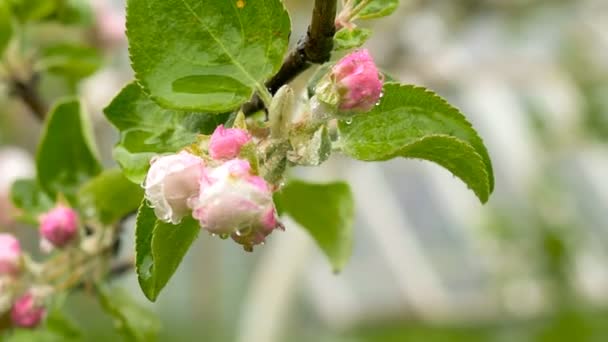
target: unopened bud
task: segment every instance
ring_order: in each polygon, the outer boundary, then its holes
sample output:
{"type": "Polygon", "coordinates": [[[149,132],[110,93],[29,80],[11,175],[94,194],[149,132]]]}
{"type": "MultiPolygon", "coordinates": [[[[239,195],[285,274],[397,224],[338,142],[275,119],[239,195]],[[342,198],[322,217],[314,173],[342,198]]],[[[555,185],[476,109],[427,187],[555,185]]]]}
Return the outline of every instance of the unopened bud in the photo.
{"type": "Polygon", "coordinates": [[[230,128],[226,129],[222,124],[216,128],[209,141],[209,154],[213,159],[220,160],[232,159],[238,156],[242,147],[250,141],[251,137],[247,131],[239,128],[230,128]]]}
{"type": "Polygon", "coordinates": [[[380,99],[382,93],[383,81],[371,56],[367,50],[363,49],[354,52],[344,57],[333,67],[328,75],[322,79],[316,89],[316,95],[318,99],[334,107],[338,110],[338,115],[351,114],[370,111],[380,99]]]}
{"type": "Polygon", "coordinates": [[[75,210],[65,205],[60,204],[40,217],[40,233],[42,238],[56,248],[62,248],[66,246],[76,238],[78,234],[78,215],[75,210]]]}
{"type": "Polygon", "coordinates": [[[11,311],[11,318],[14,325],[23,328],[34,328],[39,325],[46,313],[46,309],[40,299],[30,292],[28,292],[16,300],[11,311]]]}
{"type": "Polygon", "coordinates": [[[20,244],[19,242],[13,235],[5,233],[0,233],[0,275],[14,275],[20,272],[21,266],[21,258],[22,254],[20,244]]]}

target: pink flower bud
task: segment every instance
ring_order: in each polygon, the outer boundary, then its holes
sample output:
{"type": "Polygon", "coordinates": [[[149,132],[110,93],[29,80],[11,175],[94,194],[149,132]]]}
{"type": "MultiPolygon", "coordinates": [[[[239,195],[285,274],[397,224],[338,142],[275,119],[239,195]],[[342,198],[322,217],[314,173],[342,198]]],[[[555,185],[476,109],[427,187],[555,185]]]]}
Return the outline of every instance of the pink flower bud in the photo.
{"type": "Polygon", "coordinates": [[[205,170],[203,159],[184,151],[177,154],[163,156],[153,160],[145,182],[145,196],[155,211],[157,218],[165,222],[169,222],[176,224],[180,222],[182,218],[190,212],[190,208],[189,204],[190,200],[198,196],[200,186],[199,182],[205,170]]]}
{"type": "Polygon", "coordinates": [[[45,308],[33,294],[29,292],[17,299],[12,308],[11,313],[11,318],[14,325],[18,327],[27,328],[33,328],[39,325],[46,312],[45,308]]]}
{"type": "Polygon", "coordinates": [[[20,270],[21,262],[21,249],[19,241],[15,237],[10,234],[4,233],[0,233],[0,275],[13,275],[17,274],[20,270]]]}
{"type": "Polygon", "coordinates": [[[59,248],[63,248],[75,239],[78,233],[78,216],[74,209],[61,204],[59,204],[48,212],[40,217],[40,233],[43,239],[49,242],[54,247],[59,248]]]}
{"type": "Polygon", "coordinates": [[[199,220],[201,227],[214,234],[225,235],[231,235],[235,241],[249,249],[254,245],[264,242],[265,238],[277,225],[275,212],[271,189],[263,178],[252,174],[249,163],[245,160],[235,159],[226,162],[205,175],[201,182],[201,192],[199,197],[193,205],[193,217],[199,220]]]}
{"type": "Polygon", "coordinates": [[[341,59],[332,69],[330,75],[330,80],[333,84],[333,87],[318,87],[318,89],[329,89],[336,94],[332,94],[337,100],[338,110],[348,112],[365,112],[369,111],[373,108],[380,98],[382,93],[383,82],[376,66],[372,58],[367,50],[363,49],[354,52],[341,59]]]}
{"type": "Polygon", "coordinates": [[[212,135],[209,144],[209,153],[212,158],[218,160],[222,160],[231,159],[237,157],[242,147],[251,140],[251,137],[247,131],[237,128],[233,128],[225,129],[223,125],[219,125],[212,135]]]}

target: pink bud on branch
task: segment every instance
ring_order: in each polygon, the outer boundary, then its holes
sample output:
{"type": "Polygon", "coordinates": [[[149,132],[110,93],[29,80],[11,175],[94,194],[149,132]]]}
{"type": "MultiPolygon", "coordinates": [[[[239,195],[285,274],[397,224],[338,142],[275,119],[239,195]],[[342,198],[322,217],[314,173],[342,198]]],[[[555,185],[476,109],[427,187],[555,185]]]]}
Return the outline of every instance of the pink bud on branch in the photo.
{"type": "Polygon", "coordinates": [[[316,91],[317,98],[324,102],[336,107],[339,112],[348,114],[352,113],[367,112],[371,110],[378,102],[382,94],[383,80],[368,50],[364,49],[354,52],[344,57],[333,67],[329,73],[318,85],[316,91]]]}
{"type": "Polygon", "coordinates": [[[158,219],[175,224],[179,223],[183,217],[189,214],[190,210],[189,202],[199,194],[200,180],[205,169],[205,167],[202,159],[187,152],[180,152],[180,153],[157,158],[153,161],[144,184],[145,188],[145,196],[153,208],[158,219]]]}
{"type": "Polygon", "coordinates": [[[20,270],[21,266],[21,259],[22,253],[19,241],[15,237],[10,234],[0,233],[0,275],[13,275],[17,274],[20,270]]]}
{"type": "Polygon", "coordinates": [[[213,159],[220,160],[225,160],[237,157],[242,147],[251,140],[251,137],[247,131],[237,128],[230,128],[226,129],[223,125],[219,125],[212,135],[209,144],[209,154],[213,159]]]}
{"type": "Polygon", "coordinates": [[[11,318],[14,325],[23,328],[34,328],[38,326],[46,313],[46,309],[38,300],[33,294],[29,292],[16,300],[11,311],[11,318]]]}
{"type": "Polygon", "coordinates": [[[40,217],[40,233],[42,238],[50,243],[53,247],[62,248],[74,241],[78,234],[78,215],[75,210],[65,205],[59,204],[48,212],[40,217]]]}

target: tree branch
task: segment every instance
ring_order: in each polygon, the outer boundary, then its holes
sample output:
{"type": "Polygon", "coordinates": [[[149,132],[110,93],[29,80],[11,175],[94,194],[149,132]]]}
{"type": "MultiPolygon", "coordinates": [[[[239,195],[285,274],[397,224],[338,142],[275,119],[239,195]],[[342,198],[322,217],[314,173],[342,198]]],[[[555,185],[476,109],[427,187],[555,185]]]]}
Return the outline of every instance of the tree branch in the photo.
{"type": "MultiPolygon", "coordinates": [[[[300,39],[295,49],[290,52],[276,75],[267,82],[266,86],[272,94],[276,93],[280,87],[288,83],[308,68],[313,64],[320,64],[329,61],[333,47],[333,38],[336,30],[335,25],[335,20],[337,9],[337,0],[315,0],[311,23],[305,36],[300,39]]],[[[250,115],[264,108],[264,104],[257,93],[256,93],[251,100],[243,105],[242,109],[245,115],[250,115]]]]}
{"type": "Polygon", "coordinates": [[[11,80],[11,89],[15,95],[17,95],[27,106],[36,117],[42,121],[44,121],[48,108],[41,97],[37,89],[38,83],[38,76],[33,76],[29,81],[23,81],[15,78],[11,80]]]}

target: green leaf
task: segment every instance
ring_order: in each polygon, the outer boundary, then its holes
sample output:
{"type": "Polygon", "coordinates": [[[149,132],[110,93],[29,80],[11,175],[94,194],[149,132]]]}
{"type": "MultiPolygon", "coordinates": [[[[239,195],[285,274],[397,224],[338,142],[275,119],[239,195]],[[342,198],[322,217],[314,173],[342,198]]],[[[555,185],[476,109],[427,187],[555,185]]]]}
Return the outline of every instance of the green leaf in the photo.
{"type": "Polygon", "coordinates": [[[41,70],[45,70],[49,72],[67,77],[67,78],[76,80],[90,76],[100,68],[103,62],[102,56],[97,49],[88,46],[69,44],[60,44],[45,48],[42,52],[42,55],[38,66],[41,70]]]}
{"type": "Polygon", "coordinates": [[[136,226],[136,268],[140,287],[149,300],[154,301],[177,269],[183,258],[193,242],[198,236],[200,229],[198,222],[188,216],[180,224],[174,225],[157,220],[153,210],[144,201],[139,211],[136,226]]]}
{"type": "Polygon", "coordinates": [[[11,190],[11,200],[14,206],[22,211],[21,218],[26,222],[36,225],[38,222],[38,217],[52,208],[54,204],[52,199],[42,190],[36,180],[32,179],[22,179],[13,183],[11,190]]]}
{"type": "Polygon", "coordinates": [[[301,181],[290,181],[275,197],[277,204],[281,211],[287,214],[308,231],[329,259],[335,272],[340,272],[350,258],[352,251],[354,208],[353,197],[349,185],[342,182],[323,184],[312,184],[301,181]]]}
{"type": "Polygon", "coordinates": [[[368,40],[371,35],[372,31],[368,29],[358,27],[350,29],[345,27],[340,30],[335,34],[334,39],[334,50],[340,51],[341,50],[347,50],[357,48],[361,46],[368,40]]]}
{"type": "Polygon", "coordinates": [[[216,127],[226,119],[227,115],[217,115],[185,112],[163,109],[147,97],[136,83],[131,83],[124,88],[104,111],[107,118],[120,132],[120,140],[114,151],[114,156],[128,179],[137,183],[142,183],[149,167],[150,159],[156,155],[171,152],[175,152],[195,142],[198,134],[211,134],[216,127]]]}
{"type": "Polygon", "coordinates": [[[241,2],[234,0],[211,1],[189,0],[129,0],[127,8],[127,32],[133,68],[139,81],[156,102],[167,108],[213,112],[226,112],[236,108],[250,98],[255,89],[267,94],[263,83],[277,71],[281,64],[288,45],[290,30],[290,20],[281,0],[246,0],[241,2]]]}
{"type": "Polygon", "coordinates": [[[129,296],[127,292],[122,289],[116,288],[109,288],[101,285],[97,287],[99,300],[102,307],[106,312],[114,318],[115,327],[126,340],[147,342],[156,340],[160,329],[160,320],[155,314],[138,303],[129,296]]]}
{"type": "Polygon", "coordinates": [[[74,25],[89,26],[94,24],[95,20],[93,11],[90,0],[64,0],[59,3],[59,7],[56,12],[57,20],[63,24],[68,25],[74,25]]]}
{"type": "Polygon", "coordinates": [[[0,1],[0,60],[12,37],[13,33],[12,21],[12,17],[8,1],[0,1]]]}
{"type": "Polygon", "coordinates": [[[400,85],[395,83],[386,83],[384,89],[384,95],[379,105],[370,112],[356,116],[349,122],[339,122],[340,146],[344,153],[356,159],[367,161],[382,161],[397,157],[418,158],[432,161],[446,168],[466,183],[484,204],[493,190],[494,182],[491,160],[483,143],[471,125],[461,113],[437,95],[421,87],[400,85]]]}
{"type": "Polygon", "coordinates": [[[120,170],[115,169],[105,171],[85,184],[80,190],[78,196],[82,212],[88,215],[87,219],[95,219],[104,224],[112,224],[118,221],[127,215],[137,210],[143,198],[143,191],[142,187],[129,181],[120,170]]]}
{"type": "Polygon", "coordinates": [[[80,103],[76,100],[65,100],[58,103],[47,116],[43,134],[37,151],[36,160],[38,181],[41,187],[50,195],[54,196],[60,193],[66,195],[67,199],[74,203],[74,198],[79,186],[92,177],[98,174],[101,170],[98,154],[92,136],[92,132],[87,115],[82,112],[80,103]]]}
{"type": "Polygon", "coordinates": [[[58,308],[53,308],[46,317],[45,324],[46,329],[61,337],[64,341],[67,340],[78,340],[82,338],[82,332],[74,322],[68,317],[58,308]]]}
{"type": "Polygon", "coordinates": [[[22,21],[37,21],[46,18],[52,14],[56,9],[59,1],[53,0],[3,0],[10,2],[14,14],[22,21]]]}
{"type": "MultiPolygon", "coordinates": [[[[371,0],[356,16],[356,18],[361,19],[372,19],[387,16],[393,13],[397,8],[399,4],[399,0],[371,0]]],[[[358,4],[365,0],[356,0],[354,4],[358,4]]]]}

